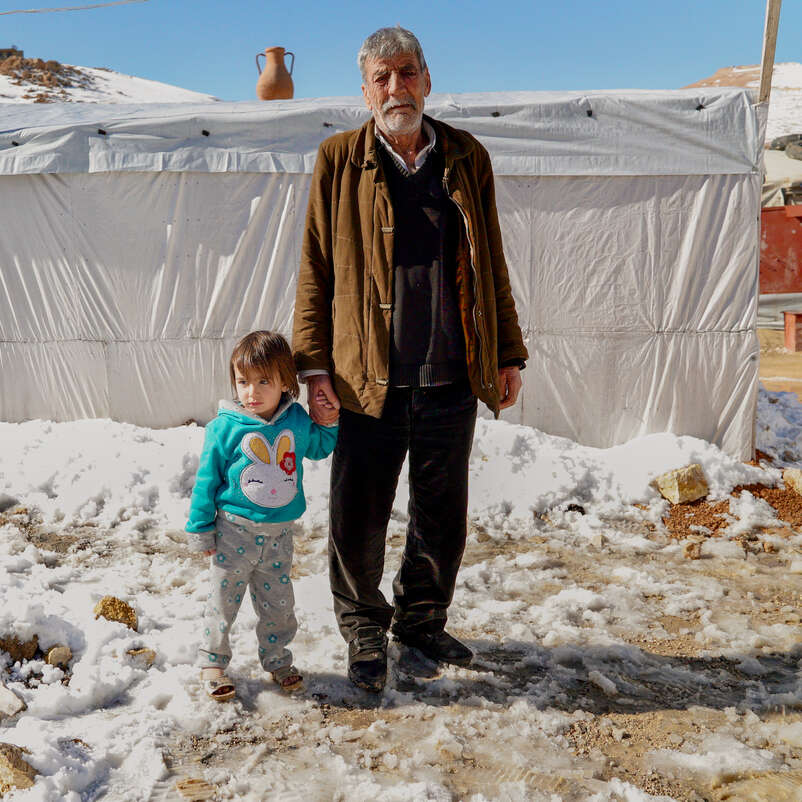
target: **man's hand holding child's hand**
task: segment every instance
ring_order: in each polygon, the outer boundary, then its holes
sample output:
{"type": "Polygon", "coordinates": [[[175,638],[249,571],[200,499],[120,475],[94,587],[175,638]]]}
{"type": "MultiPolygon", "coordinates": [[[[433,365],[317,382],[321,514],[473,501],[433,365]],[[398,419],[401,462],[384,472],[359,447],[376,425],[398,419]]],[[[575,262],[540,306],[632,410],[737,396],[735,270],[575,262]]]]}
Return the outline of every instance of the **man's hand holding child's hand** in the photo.
{"type": "Polygon", "coordinates": [[[339,418],[340,401],[334,390],[330,377],[326,374],[317,374],[309,377],[307,381],[308,391],[309,414],[314,422],[321,425],[333,425],[339,418]]]}

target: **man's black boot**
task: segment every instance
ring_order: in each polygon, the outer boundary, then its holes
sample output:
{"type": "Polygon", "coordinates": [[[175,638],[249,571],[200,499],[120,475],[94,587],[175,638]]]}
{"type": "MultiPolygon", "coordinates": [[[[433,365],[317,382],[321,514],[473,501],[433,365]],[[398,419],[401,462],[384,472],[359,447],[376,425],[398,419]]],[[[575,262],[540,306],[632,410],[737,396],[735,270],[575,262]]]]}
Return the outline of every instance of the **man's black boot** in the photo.
{"type": "Polygon", "coordinates": [[[432,660],[464,667],[469,665],[474,657],[471,650],[455,638],[443,630],[432,632],[425,632],[412,629],[408,630],[399,625],[393,625],[391,632],[395,639],[407,646],[417,649],[432,660]]]}
{"type": "Polygon", "coordinates": [[[364,625],[357,628],[355,637],[348,643],[348,676],[352,683],[359,687],[372,692],[380,692],[383,688],[386,680],[387,666],[387,638],[383,629],[376,625],[364,625]]]}

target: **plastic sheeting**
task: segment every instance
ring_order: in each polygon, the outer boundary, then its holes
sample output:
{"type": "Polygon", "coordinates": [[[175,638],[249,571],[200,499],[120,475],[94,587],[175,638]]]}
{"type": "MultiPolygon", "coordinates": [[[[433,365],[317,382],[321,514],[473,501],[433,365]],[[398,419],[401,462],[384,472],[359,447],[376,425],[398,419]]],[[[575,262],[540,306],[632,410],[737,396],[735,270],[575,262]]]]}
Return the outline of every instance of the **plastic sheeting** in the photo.
{"type": "MultiPolygon", "coordinates": [[[[756,336],[761,117],[742,90],[680,92],[591,95],[592,118],[575,96],[519,93],[482,98],[458,96],[427,111],[449,110],[450,120],[481,135],[497,169],[497,199],[513,290],[530,355],[521,402],[503,416],[590,445],[608,447],[647,433],[666,431],[700,436],[743,458],[751,455],[759,349],[756,336]],[[588,175],[566,174],[569,164],[588,175]],[[598,130],[583,135],[588,120],[598,130]]],[[[208,421],[219,398],[228,395],[227,359],[235,339],[253,328],[275,328],[289,335],[312,152],[334,128],[320,125],[333,118],[352,128],[365,114],[330,102],[278,103],[274,115],[286,125],[280,159],[274,148],[266,170],[212,169],[223,164],[253,166],[254,153],[241,151],[242,142],[261,134],[269,149],[277,139],[268,123],[273,112],[252,105],[212,104],[202,114],[182,107],[136,109],[111,120],[109,107],[47,108],[39,115],[17,109],[4,137],[30,137],[13,151],[1,146],[0,191],[0,419],[108,417],[149,426],[175,425],[189,418],[208,421]],[[197,146],[179,125],[207,126],[215,113],[228,127],[225,159],[218,161],[214,126],[197,146]],[[144,132],[145,122],[160,124],[160,150],[144,132]],[[104,159],[95,158],[86,142],[103,137],[104,159]],[[97,170],[119,146],[116,169],[97,170]],[[280,171],[285,156],[304,169],[280,171]],[[240,108],[246,131],[235,125],[240,108]],[[106,136],[91,133],[102,122],[106,136]]]]}
{"type": "Polygon", "coordinates": [[[527,229],[527,240],[515,236],[505,248],[512,264],[530,264],[530,270],[514,276],[513,287],[530,351],[521,409],[503,417],[531,423],[540,429],[590,445],[609,446],[650,432],[671,431],[702,437],[737,455],[750,454],[760,348],[754,332],[757,303],[757,250],[760,176],[599,178],[558,177],[502,179],[497,182],[503,230],[527,229]]]}
{"type": "Polygon", "coordinates": [[[173,425],[189,418],[209,419],[216,399],[229,393],[227,357],[237,337],[257,326],[290,332],[302,224],[310,177],[275,174],[103,173],[84,175],[13,176],[0,179],[0,309],[0,415],[1,419],[108,417],[150,426],[173,425]]]}
{"type": "MultiPolygon", "coordinates": [[[[511,92],[450,95],[436,94],[427,99],[426,113],[474,133],[491,150],[497,175],[624,175],[748,173],[754,170],[762,146],[765,124],[755,112],[752,90],[704,87],[666,92],[635,90],[579,93],[553,92],[511,92]]],[[[0,105],[0,174],[124,171],[164,171],[312,173],[318,144],[329,135],[360,126],[369,115],[362,99],[349,97],[265,102],[105,106],[97,104],[0,105]]]]}

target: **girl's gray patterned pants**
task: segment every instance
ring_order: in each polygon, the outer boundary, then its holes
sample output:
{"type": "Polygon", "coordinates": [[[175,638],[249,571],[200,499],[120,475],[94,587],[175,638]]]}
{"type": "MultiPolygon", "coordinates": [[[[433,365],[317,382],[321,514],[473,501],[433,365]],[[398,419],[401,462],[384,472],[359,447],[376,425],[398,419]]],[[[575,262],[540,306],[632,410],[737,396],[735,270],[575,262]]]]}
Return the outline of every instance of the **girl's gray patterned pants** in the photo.
{"type": "Polygon", "coordinates": [[[218,551],[212,556],[210,573],[211,589],[204,613],[201,644],[197,664],[203,667],[226,667],[231,659],[229,631],[248,587],[257,619],[256,635],[261,666],[267,671],[273,671],[292,664],[292,654],[287,647],[298,629],[294,611],[294,597],[290,575],[293,551],[293,523],[257,523],[218,509],[216,524],[215,546],[218,551]]]}

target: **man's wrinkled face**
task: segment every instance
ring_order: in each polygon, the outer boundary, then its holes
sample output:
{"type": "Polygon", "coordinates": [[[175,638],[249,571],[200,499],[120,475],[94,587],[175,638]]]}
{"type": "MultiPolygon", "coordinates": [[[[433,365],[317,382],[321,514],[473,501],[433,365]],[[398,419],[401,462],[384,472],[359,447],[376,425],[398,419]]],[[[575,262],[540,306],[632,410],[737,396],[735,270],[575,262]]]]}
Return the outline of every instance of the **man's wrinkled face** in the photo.
{"type": "Polygon", "coordinates": [[[415,54],[408,53],[386,58],[368,59],[365,64],[366,77],[362,89],[366,104],[371,111],[380,130],[391,135],[403,135],[416,133],[420,129],[424,105],[424,99],[432,89],[428,69],[422,69],[415,54]]]}

